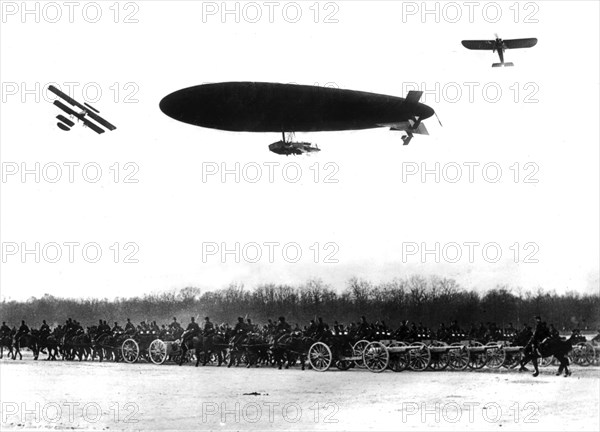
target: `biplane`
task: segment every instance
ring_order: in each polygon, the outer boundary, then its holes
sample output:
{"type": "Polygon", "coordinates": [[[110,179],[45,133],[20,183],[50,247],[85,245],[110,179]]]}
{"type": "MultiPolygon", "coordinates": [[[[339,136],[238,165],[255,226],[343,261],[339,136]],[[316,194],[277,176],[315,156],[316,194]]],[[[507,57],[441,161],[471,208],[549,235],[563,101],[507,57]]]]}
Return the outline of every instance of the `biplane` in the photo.
{"type": "Polygon", "coordinates": [[[101,126],[111,131],[117,128],[99,115],[100,111],[85,102],[82,104],[64,93],[51,84],[47,89],[71,105],[73,108],[69,107],[59,100],[56,100],[52,103],[71,117],[68,118],[61,114],[55,116],[59,121],[56,126],[64,131],[70,131],[75,124],[72,120],[76,119],[82,122],[84,126],[100,134],[106,132],[101,126]],[[77,112],[74,108],[80,109],[77,112]]]}
{"type": "Polygon", "coordinates": [[[493,63],[491,67],[511,67],[515,65],[511,62],[504,62],[504,51],[507,49],[518,49],[534,47],[537,43],[537,39],[535,38],[513,39],[503,40],[496,35],[496,40],[463,40],[462,45],[466,48],[472,50],[491,50],[494,52],[498,52],[500,63],[493,63]]]}
{"type": "Polygon", "coordinates": [[[161,111],[173,119],[196,126],[236,132],[269,132],[283,134],[283,140],[269,145],[269,150],[282,155],[310,153],[321,150],[307,142],[298,143],[286,138],[285,133],[308,132],[341,131],[386,127],[393,131],[406,132],[402,138],[404,145],[408,144],[415,134],[429,135],[422,121],[434,115],[434,110],[419,101],[424,92],[410,91],[406,98],[336,88],[290,84],[255,82],[225,82],[227,83],[206,84],[179,90],[166,96],[160,102],[161,111]]]}

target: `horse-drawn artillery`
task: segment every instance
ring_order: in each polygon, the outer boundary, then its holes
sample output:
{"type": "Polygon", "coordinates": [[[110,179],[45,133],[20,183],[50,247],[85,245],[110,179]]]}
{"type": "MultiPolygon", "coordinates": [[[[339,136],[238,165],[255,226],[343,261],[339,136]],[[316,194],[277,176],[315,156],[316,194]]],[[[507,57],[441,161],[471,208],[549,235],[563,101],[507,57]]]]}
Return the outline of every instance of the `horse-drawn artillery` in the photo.
{"type": "Polygon", "coordinates": [[[362,367],[363,363],[363,350],[370,342],[363,340],[353,341],[353,338],[346,334],[340,334],[338,335],[327,335],[319,341],[312,344],[308,351],[308,360],[311,367],[316,371],[322,372],[327,370],[333,365],[342,370],[347,370],[353,366],[362,367]]]}
{"type": "Polygon", "coordinates": [[[142,330],[144,331],[139,331],[129,337],[122,342],[121,349],[121,356],[126,363],[135,363],[141,357],[151,361],[153,356],[150,356],[149,348],[153,341],[157,339],[157,332],[148,330],[142,330]]]}

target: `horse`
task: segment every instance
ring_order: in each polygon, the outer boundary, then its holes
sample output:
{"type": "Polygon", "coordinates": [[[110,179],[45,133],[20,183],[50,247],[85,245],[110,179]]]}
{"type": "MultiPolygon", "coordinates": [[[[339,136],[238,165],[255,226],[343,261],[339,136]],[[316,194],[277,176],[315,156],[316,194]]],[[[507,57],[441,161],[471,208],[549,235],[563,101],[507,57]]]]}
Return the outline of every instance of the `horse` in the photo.
{"type": "Polygon", "coordinates": [[[283,365],[285,365],[285,369],[289,369],[289,367],[295,364],[298,359],[301,365],[302,370],[305,370],[305,364],[310,346],[315,342],[310,338],[303,336],[301,332],[294,332],[289,334],[284,334],[280,336],[271,336],[270,340],[271,344],[270,348],[270,352],[275,363],[281,371],[283,365]]]}
{"type": "Polygon", "coordinates": [[[22,361],[22,355],[20,350],[22,347],[31,349],[34,355],[34,360],[37,360],[39,356],[39,342],[37,337],[31,334],[24,333],[20,335],[15,338],[15,342],[14,347],[15,347],[15,351],[13,355],[13,360],[16,360],[17,353],[22,361]]]}
{"type": "Polygon", "coordinates": [[[224,360],[224,349],[223,349],[225,341],[222,334],[216,333],[218,334],[200,336],[194,339],[194,345],[196,358],[196,362],[195,366],[197,367],[202,360],[202,365],[205,366],[215,354],[218,362],[217,366],[221,366],[224,360]]]}
{"type": "Polygon", "coordinates": [[[532,376],[536,377],[539,375],[538,360],[539,357],[547,357],[554,356],[559,362],[559,367],[556,376],[560,375],[564,371],[564,376],[566,377],[572,375],[568,368],[569,363],[568,354],[573,348],[574,339],[575,335],[572,334],[570,338],[563,340],[557,337],[550,337],[543,340],[538,346],[539,354],[536,351],[532,344],[527,345],[524,352],[525,356],[520,363],[520,371],[525,370],[525,365],[531,360],[535,370],[532,376]]]}
{"type": "Polygon", "coordinates": [[[13,339],[12,335],[7,334],[0,336],[0,359],[4,358],[3,357],[3,353],[4,347],[8,348],[8,352],[9,358],[13,356],[13,339]]]}

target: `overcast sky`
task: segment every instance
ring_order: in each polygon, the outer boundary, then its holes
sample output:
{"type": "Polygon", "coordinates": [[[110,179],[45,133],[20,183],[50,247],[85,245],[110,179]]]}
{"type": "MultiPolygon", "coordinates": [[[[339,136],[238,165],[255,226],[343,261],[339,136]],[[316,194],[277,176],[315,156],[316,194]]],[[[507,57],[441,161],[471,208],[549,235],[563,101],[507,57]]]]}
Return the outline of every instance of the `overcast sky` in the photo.
{"type": "Polygon", "coordinates": [[[264,282],[299,284],[316,277],[341,290],[352,275],[376,282],[417,274],[453,277],[464,287],[484,290],[502,284],[529,289],[598,291],[599,235],[599,2],[522,2],[478,3],[471,12],[465,3],[437,3],[439,14],[421,15],[421,2],[313,2],[239,3],[239,24],[235,14],[220,15],[221,2],[140,2],[99,2],[99,8],[82,1],[73,11],[72,24],[65,4],[39,2],[39,24],[34,14],[21,15],[21,2],[3,2],[0,46],[2,91],[0,138],[3,177],[1,185],[2,299],[25,299],[31,296],[124,297],[191,286],[212,289],[236,282],[251,287],[264,282]],[[434,117],[425,122],[430,136],[416,136],[409,146],[402,146],[401,133],[383,130],[298,134],[295,138],[319,144],[320,154],[290,158],[268,152],[268,145],[281,138],[275,134],[232,133],[195,127],[169,119],[157,108],[161,98],[178,89],[208,82],[259,81],[324,85],[401,96],[415,84],[432,91],[421,100],[435,109],[444,127],[434,117]],[[70,93],[75,99],[91,101],[118,130],[100,135],[78,126],[66,134],[55,126],[58,109],[34,89],[55,82],[66,92],[72,82],[78,83],[70,93]],[[464,50],[461,39],[492,39],[495,33],[504,38],[537,37],[540,43],[532,49],[507,51],[505,57],[515,68],[491,68],[497,54],[464,50]],[[421,176],[422,167],[433,170],[438,162],[440,178],[421,176]],[[239,162],[239,183],[231,173],[222,181],[220,169],[234,170],[239,162]],[[239,243],[239,264],[234,253],[221,256],[222,246],[232,249],[239,243]],[[39,183],[31,173],[22,178],[22,168],[34,170],[39,162],[39,183]],[[53,183],[57,166],[62,167],[62,177],[53,183]],[[422,255],[423,248],[436,250],[440,253],[422,255]],[[96,166],[103,172],[94,184],[96,166]],[[258,166],[263,176],[254,183],[258,166]],[[103,255],[92,264],[97,249],[103,255]],[[303,256],[293,263],[298,248],[303,256]],[[75,179],[69,182],[69,163],[75,179]]]}

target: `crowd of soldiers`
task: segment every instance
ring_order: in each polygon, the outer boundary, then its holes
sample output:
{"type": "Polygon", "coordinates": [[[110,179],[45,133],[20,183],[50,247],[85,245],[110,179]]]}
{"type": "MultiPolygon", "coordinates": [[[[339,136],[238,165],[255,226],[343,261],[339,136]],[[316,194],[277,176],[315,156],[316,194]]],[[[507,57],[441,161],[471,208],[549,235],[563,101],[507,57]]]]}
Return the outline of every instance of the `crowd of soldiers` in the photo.
{"type": "MultiPolygon", "coordinates": [[[[104,320],[100,320],[95,328],[95,335],[113,335],[122,334],[130,336],[150,333],[161,339],[180,339],[184,342],[198,335],[209,337],[217,333],[235,338],[251,333],[278,337],[290,333],[299,333],[319,341],[327,336],[349,335],[357,339],[368,339],[390,337],[400,340],[414,340],[434,339],[442,341],[451,342],[467,339],[483,341],[500,340],[509,340],[518,341],[523,344],[537,344],[545,338],[559,337],[559,333],[552,323],[548,327],[539,316],[535,318],[535,328],[525,323],[519,331],[510,323],[502,328],[492,322],[476,324],[472,322],[467,330],[462,329],[456,320],[448,324],[440,323],[436,330],[428,328],[421,323],[405,321],[395,330],[390,329],[383,320],[369,323],[364,315],[357,323],[353,322],[346,326],[335,321],[331,327],[320,317],[311,320],[303,329],[297,323],[292,327],[282,315],[275,323],[271,318],[261,326],[253,323],[251,319],[239,317],[233,327],[227,323],[215,324],[206,316],[202,327],[196,322],[196,318],[192,317],[185,331],[175,316],[169,324],[158,325],[156,321],[142,321],[136,327],[128,317],[123,329],[116,321],[112,327],[104,320]]],[[[64,325],[59,325],[52,330],[44,319],[39,329],[35,332],[37,337],[43,339],[53,334],[60,334],[62,338],[84,333],[85,329],[79,321],[68,318],[64,325]]],[[[31,330],[23,320],[19,328],[11,328],[3,321],[0,334],[4,338],[10,336],[16,340],[26,334],[30,334],[31,330]]],[[[600,339],[600,335],[593,339],[600,339]]]]}

